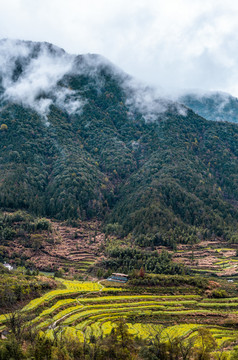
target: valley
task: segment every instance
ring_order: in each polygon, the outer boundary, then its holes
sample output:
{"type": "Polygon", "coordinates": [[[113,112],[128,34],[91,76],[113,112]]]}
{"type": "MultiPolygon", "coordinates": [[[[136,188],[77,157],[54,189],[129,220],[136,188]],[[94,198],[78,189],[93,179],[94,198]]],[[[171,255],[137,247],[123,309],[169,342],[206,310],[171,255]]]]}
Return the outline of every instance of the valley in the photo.
{"type": "MultiPolygon", "coordinates": [[[[141,343],[153,343],[157,339],[168,348],[169,354],[177,343],[186,346],[192,354],[200,351],[203,332],[209,337],[213,345],[206,354],[212,359],[221,355],[232,356],[233,350],[238,344],[238,298],[237,247],[215,238],[211,241],[202,241],[196,244],[179,244],[175,250],[159,246],[145,249],[162,254],[166,249],[172,256],[172,262],[182,264],[185,273],[190,275],[159,275],[147,273],[147,266],[142,274],[137,265],[130,274],[128,283],[112,282],[105,279],[111,271],[98,272],[104,262],[109,261],[107,249],[113,246],[126,247],[129,239],[107,235],[101,230],[102,226],[98,221],[82,221],[73,225],[47,219],[34,220],[41,224],[48,222],[48,230],[42,230],[30,235],[29,240],[42,239],[39,245],[23,245],[21,232],[9,245],[0,247],[5,256],[4,260],[14,266],[16,259],[25,259],[25,264],[40,272],[39,280],[44,273],[45,278],[57,282],[57,288],[47,292],[22,306],[9,305],[0,316],[0,334],[4,337],[11,329],[11,314],[24,321],[26,331],[40,332],[42,341],[49,341],[54,347],[55,341],[64,342],[80,341],[90,347],[92,339],[106,339],[110,336],[112,329],[116,330],[119,323],[123,322],[131,339],[139,338],[141,343]]],[[[27,213],[4,213],[5,218],[14,219],[12,226],[16,229],[29,219],[27,213]]]]}
{"type": "Polygon", "coordinates": [[[0,40],[0,54],[4,54],[0,71],[0,336],[0,360],[69,360],[73,359],[114,360],[237,360],[238,356],[238,131],[236,120],[237,98],[227,97],[227,107],[220,106],[218,113],[214,110],[224,97],[220,94],[198,100],[190,96],[179,102],[158,95],[152,88],[136,83],[133,78],[98,54],[72,55],[51,44],[26,41],[0,40]],[[114,281],[110,278],[114,273],[128,275],[127,282],[114,281]],[[36,80],[38,72],[45,79],[40,86],[36,80]]]}

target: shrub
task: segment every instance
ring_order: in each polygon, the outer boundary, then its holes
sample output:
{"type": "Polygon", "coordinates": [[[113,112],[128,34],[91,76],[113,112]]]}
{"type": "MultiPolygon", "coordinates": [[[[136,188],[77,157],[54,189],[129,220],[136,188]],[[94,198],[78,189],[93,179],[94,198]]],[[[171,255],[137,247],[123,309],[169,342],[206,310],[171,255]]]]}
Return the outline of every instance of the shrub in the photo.
{"type": "Polygon", "coordinates": [[[213,296],[211,297],[218,298],[224,298],[228,297],[228,295],[226,291],[227,290],[218,289],[214,289],[216,290],[213,290],[211,295],[213,296]]]}
{"type": "Polygon", "coordinates": [[[42,218],[38,220],[36,225],[36,229],[39,230],[50,230],[51,228],[51,226],[50,221],[44,218],[42,218]]]}

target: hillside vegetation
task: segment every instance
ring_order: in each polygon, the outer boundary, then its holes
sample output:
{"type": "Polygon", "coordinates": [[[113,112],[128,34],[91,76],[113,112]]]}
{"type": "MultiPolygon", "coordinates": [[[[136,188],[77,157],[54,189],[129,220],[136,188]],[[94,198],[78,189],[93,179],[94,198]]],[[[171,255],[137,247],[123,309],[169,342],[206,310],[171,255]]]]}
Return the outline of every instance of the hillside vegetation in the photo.
{"type": "MultiPolygon", "coordinates": [[[[237,242],[238,160],[237,162],[238,127],[234,124],[211,122],[197,116],[194,112],[174,103],[160,99],[145,100],[150,90],[143,89],[144,93],[131,86],[129,77],[98,56],[92,55],[75,57],[72,69],[57,81],[57,88],[38,94],[37,101],[51,100],[48,114],[43,114],[28,105],[2,97],[2,106],[0,114],[0,158],[1,162],[0,175],[0,206],[4,209],[24,209],[36,214],[61,219],[86,219],[97,218],[104,221],[108,232],[121,236],[133,235],[139,245],[158,244],[174,246],[178,242],[198,242],[201,238],[222,237],[231,242],[237,242]],[[64,107],[60,107],[55,99],[64,91],[67,95],[68,102],[78,99],[83,104],[80,111],[71,112],[64,107]]],[[[26,72],[28,64],[40,56],[41,45],[32,43],[32,50],[27,57],[16,60],[12,78],[13,84],[17,84],[26,72]]],[[[45,51],[57,59],[62,55],[62,50],[56,50],[48,44],[45,51]]]]}

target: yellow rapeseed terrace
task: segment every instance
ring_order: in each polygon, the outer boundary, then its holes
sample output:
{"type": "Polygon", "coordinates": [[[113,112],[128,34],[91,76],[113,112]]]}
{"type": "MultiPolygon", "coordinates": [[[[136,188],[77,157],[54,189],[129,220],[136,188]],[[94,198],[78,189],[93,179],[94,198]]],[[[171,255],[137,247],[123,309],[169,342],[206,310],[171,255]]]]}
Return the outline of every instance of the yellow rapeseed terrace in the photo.
{"type": "MultiPolygon", "coordinates": [[[[129,332],[134,335],[145,339],[154,338],[158,334],[162,341],[166,342],[176,337],[184,336],[188,338],[197,335],[197,329],[201,326],[205,326],[200,324],[183,324],[171,326],[164,328],[161,324],[151,323],[150,318],[154,320],[163,316],[174,318],[174,316],[183,318],[185,315],[188,320],[190,315],[214,313],[214,315],[231,312],[235,314],[238,313],[238,298],[220,299],[207,299],[203,300],[201,296],[195,295],[124,295],[126,289],[122,288],[107,288],[99,282],[77,281],[61,279],[57,279],[62,285],[62,289],[53,290],[39,298],[33,300],[22,309],[23,312],[33,312],[37,311],[37,316],[28,323],[35,326],[42,331],[42,336],[46,336],[52,339],[63,337],[73,339],[78,339],[83,342],[84,340],[88,341],[93,334],[96,337],[108,335],[116,325],[116,321],[119,317],[123,317],[127,323],[129,332]],[[140,322],[140,316],[143,322],[145,318],[146,323],[140,322]]],[[[237,332],[213,326],[209,327],[219,346],[228,340],[234,340],[237,332]]],[[[6,323],[6,315],[0,315],[0,324],[6,323]]]]}

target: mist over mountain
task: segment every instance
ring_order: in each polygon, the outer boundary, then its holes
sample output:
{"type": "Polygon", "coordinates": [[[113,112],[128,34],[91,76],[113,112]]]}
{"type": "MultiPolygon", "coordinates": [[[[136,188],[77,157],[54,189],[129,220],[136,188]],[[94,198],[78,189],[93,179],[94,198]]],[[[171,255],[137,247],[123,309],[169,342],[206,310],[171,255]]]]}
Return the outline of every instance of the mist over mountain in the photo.
{"type": "Polygon", "coordinates": [[[205,118],[209,120],[218,121],[227,121],[231,122],[238,123],[238,99],[229,94],[221,92],[211,92],[203,93],[199,92],[195,93],[191,92],[182,96],[178,98],[178,101],[182,103],[192,109],[196,113],[205,118]]]}
{"type": "Polygon", "coordinates": [[[0,85],[1,89],[0,106],[0,161],[0,206],[4,209],[25,209],[34,213],[60,219],[84,219],[97,218],[103,221],[107,229],[120,236],[132,236],[140,245],[157,244],[173,245],[177,242],[197,241],[202,238],[219,236],[233,242],[237,241],[238,162],[237,157],[238,128],[236,124],[208,121],[180,103],[160,97],[155,91],[140,84],[101,56],[92,54],[82,55],[68,55],[65,51],[47,43],[37,43],[3,39],[0,43],[0,85]]]}
{"type": "Polygon", "coordinates": [[[80,89],[73,90],[69,85],[68,80],[68,76],[88,76],[99,93],[105,85],[105,79],[100,72],[105,71],[115,77],[126,95],[126,101],[129,108],[136,109],[143,113],[147,120],[151,121],[157,117],[159,113],[164,113],[169,106],[173,106],[184,115],[187,109],[181,105],[172,102],[166,99],[159,99],[154,89],[141,85],[132,78],[100,55],[93,54],[81,55],[77,56],[68,54],[62,49],[48,43],[37,43],[26,41],[13,40],[5,39],[0,41],[0,75],[1,99],[2,103],[12,101],[35,110],[41,115],[46,118],[50,107],[53,104],[70,114],[82,111],[84,103],[83,94],[81,94],[80,89]]]}
{"type": "MultiPolygon", "coordinates": [[[[54,104],[70,113],[80,111],[83,105],[79,94],[75,97],[75,92],[70,89],[64,84],[59,84],[65,75],[70,73],[76,69],[76,63],[80,65],[78,60],[75,56],[67,54],[64,50],[47,43],[37,43],[14,40],[2,40],[0,43],[0,63],[1,89],[2,87],[1,98],[2,102],[5,103],[12,101],[35,110],[41,115],[46,117],[49,111],[50,105],[54,104]]],[[[77,66],[77,71],[84,70],[77,66]]]]}

